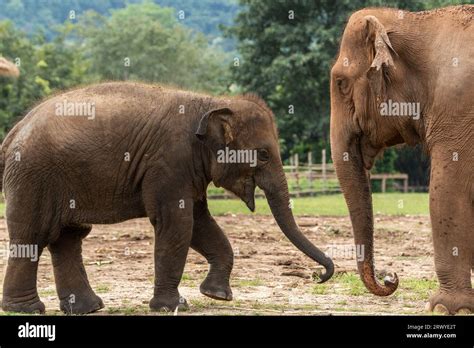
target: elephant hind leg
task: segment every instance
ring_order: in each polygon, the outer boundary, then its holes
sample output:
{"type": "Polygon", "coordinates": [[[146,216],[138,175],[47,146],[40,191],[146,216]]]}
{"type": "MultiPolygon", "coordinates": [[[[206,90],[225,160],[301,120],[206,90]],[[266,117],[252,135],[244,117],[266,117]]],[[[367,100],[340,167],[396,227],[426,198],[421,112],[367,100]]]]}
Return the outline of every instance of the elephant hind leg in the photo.
{"type": "Polygon", "coordinates": [[[200,287],[201,293],[214,299],[230,301],[233,297],[229,282],[230,276],[233,266],[233,253],[232,248],[227,238],[222,230],[217,224],[210,214],[208,210],[206,201],[200,201],[195,203],[194,210],[194,220],[193,235],[191,243],[191,247],[205,257],[209,264],[210,268],[207,276],[200,287]]]}
{"type": "Polygon", "coordinates": [[[60,308],[63,312],[71,314],[84,314],[96,311],[104,307],[102,300],[93,291],[89,283],[82,258],[82,241],[93,228],[89,225],[69,225],[61,229],[59,236],[55,241],[48,246],[51,254],[57,291],[60,301],[60,308]]]}
{"type": "Polygon", "coordinates": [[[38,296],[37,287],[37,273],[39,260],[44,246],[37,240],[37,236],[34,233],[36,229],[28,224],[21,222],[16,222],[11,219],[7,219],[8,230],[10,238],[9,249],[10,252],[3,287],[3,292],[2,309],[5,311],[31,313],[45,313],[45,307],[38,296]]]}

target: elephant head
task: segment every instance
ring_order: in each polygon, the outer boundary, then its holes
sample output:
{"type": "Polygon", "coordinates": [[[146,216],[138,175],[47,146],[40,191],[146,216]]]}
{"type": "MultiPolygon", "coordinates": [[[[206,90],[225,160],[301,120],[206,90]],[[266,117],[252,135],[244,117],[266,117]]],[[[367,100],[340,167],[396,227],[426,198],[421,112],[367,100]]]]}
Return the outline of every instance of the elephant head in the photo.
{"type": "Polygon", "coordinates": [[[19,71],[16,65],[14,64],[2,57],[0,57],[0,76],[8,76],[15,77],[19,76],[19,71]]]}
{"type": "Polygon", "coordinates": [[[375,277],[373,254],[373,216],[369,172],[377,155],[381,154],[385,147],[403,143],[413,144],[418,143],[421,126],[420,119],[422,108],[418,102],[424,98],[423,93],[424,87],[414,76],[420,76],[420,69],[411,59],[414,53],[404,42],[401,20],[397,22],[396,13],[379,11],[379,19],[369,10],[362,10],[352,15],[346,27],[342,38],[339,55],[331,71],[331,122],[330,131],[332,157],[339,182],[349,210],[356,244],[364,247],[358,250],[364,250],[363,259],[357,261],[361,278],[368,290],[377,295],[384,296],[392,294],[398,286],[398,278],[396,274],[385,278],[384,284],[379,283],[375,277]],[[392,103],[415,103],[413,115],[386,115],[382,112],[385,105],[392,103]]]}
{"type": "Polygon", "coordinates": [[[299,229],[292,214],[287,183],[280,155],[277,129],[272,112],[261,99],[255,96],[248,95],[241,97],[236,97],[224,107],[218,107],[205,113],[200,120],[196,135],[212,153],[210,163],[210,171],[213,183],[218,187],[223,187],[235,194],[244,201],[250,210],[254,212],[255,206],[254,192],[257,186],[264,191],[273,215],[280,228],[289,240],[300,250],[315,261],[324,266],[326,270],[324,274],[320,275],[320,282],[327,281],[333,275],[334,269],[332,260],[306,238],[299,229]]]}

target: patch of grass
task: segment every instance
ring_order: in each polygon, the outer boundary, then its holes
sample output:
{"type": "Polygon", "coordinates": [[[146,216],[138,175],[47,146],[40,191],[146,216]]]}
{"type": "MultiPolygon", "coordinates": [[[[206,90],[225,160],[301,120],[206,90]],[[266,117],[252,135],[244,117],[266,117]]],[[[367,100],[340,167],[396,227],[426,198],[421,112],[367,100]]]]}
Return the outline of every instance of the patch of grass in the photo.
{"type": "Polygon", "coordinates": [[[364,309],[359,307],[336,307],[331,310],[334,310],[336,312],[364,312],[364,309]]]}
{"type": "Polygon", "coordinates": [[[181,285],[186,286],[192,287],[197,285],[197,280],[190,275],[184,272],[181,278],[181,285]]]}
{"type": "Polygon", "coordinates": [[[328,293],[329,287],[328,285],[324,284],[315,284],[311,289],[311,293],[315,295],[324,295],[328,293]]]}
{"type": "Polygon", "coordinates": [[[200,300],[202,299],[191,299],[189,303],[193,306],[192,310],[208,310],[214,307],[222,307],[224,306],[229,308],[231,315],[256,315],[265,314],[265,311],[280,311],[278,312],[305,310],[308,311],[318,309],[318,306],[314,304],[287,304],[265,303],[254,301],[234,300],[228,304],[208,299],[200,300]],[[239,308],[246,310],[240,313],[239,308]],[[256,312],[248,312],[251,310],[256,312]]]}
{"type": "Polygon", "coordinates": [[[437,280],[431,279],[414,279],[411,278],[407,279],[400,279],[400,285],[398,290],[398,295],[404,299],[411,300],[419,300],[428,299],[429,295],[434,292],[438,289],[438,284],[437,280]]]}
{"type": "MultiPolygon", "coordinates": [[[[429,215],[428,197],[428,193],[374,193],[372,196],[374,213],[388,215],[429,215]]],[[[314,197],[293,198],[293,214],[298,215],[340,216],[347,216],[348,212],[344,197],[340,194],[334,194],[314,197]]],[[[247,208],[244,203],[236,199],[230,199],[226,200],[208,200],[210,210],[213,215],[238,214],[252,214],[247,208]]],[[[270,209],[266,200],[262,198],[256,199],[256,214],[265,215],[271,215],[270,209]]]]}
{"type": "Polygon", "coordinates": [[[38,292],[40,296],[51,296],[56,295],[56,290],[54,289],[48,289],[44,290],[39,290],[38,292]]]}
{"type": "Polygon", "coordinates": [[[181,278],[181,281],[184,281],[193,280],[193,279],[189,274],[185,273],[184,272],[181,278]]]}
{"type": "Polygon", "coordinates": [[[205,309],[213,305],[213,302],[211,300],[205,299],[201,299],[195,298],[197,299],[191,299],[190,298],[189,303],[193,308],[198,309],[205,309]]]}
{"type": "MultiPolygon", "coordinates": [[[[42,314],[34,314],[28,313],[14,312],[10,312],[0,311],[0,316],[42,316],[42,314]]],[[[48,314],[49,316],[49,313],[48,314]]]]}
{"type": "Polygon", "coordinates": [[[258,310],[263,311],[268,310],[285,312],[283,311],[293,311],[304,310],[309,311],[314,310],[318,308],[318,306],[314,304],[283,304],[269,303],[265,303],[254,301],[237,301],[236,307],[250,308],[254,310],[258,310]]]}
{"type": "Polygon", "coordinates": [[[110,292],[111,290],[109,286],[110,285],[104,284],[100,284],[95,288],[95,292],[99,294],[106,293],[110,292]]]}
{"type": "Polygon", "coordinates": [[[145,313],[145,314],[149,312],[149,308],[145,306],[131,306],[129,307],[111,307],[107,308],[107,312],[108,314],[127,315],[134,315],[141,314],[145,313]]]}
{"type": "Polygon", "coordinates": [[[369,293],[362,282],[358,274],[354,273],[343,273],[335,276],[335,281],[339,283],[343,286],[344,290],[348,295],[357,296],[368,295],[369,293]]]}
{"type": "MultiPolygon", "coordinates": [[[[428,193],[372,193],[373,209],[375,214],[392,215],[429,215],[428,197],[428,193]]],[[[342,194],[333,194],[313,197],[293,198],[293,214],[298,215],[337,216],[344,216],[348,215],[347,207],[342,194]]],[[[229,199],[225,200],[209,200],[209,209],[214,216],[229,214],[253,214],[247,208],[244,203],[237,199],[229,199]]],[[[256,199],[256,214],[265,215],[271,215],[270,209],[266,200],[262,198],[256,199]]],[[[0,217],[3,217],[5,213],[5,204],[0,202],[0,217]]]]}
{"type": "Polygon", "coordinates": [[[261,279],[255,278],[257,279],[241,279],[235,280],[232,282],[233,286],[238,287],[258,286],[263,286],[264,284],[264,283],[261,279]]]}

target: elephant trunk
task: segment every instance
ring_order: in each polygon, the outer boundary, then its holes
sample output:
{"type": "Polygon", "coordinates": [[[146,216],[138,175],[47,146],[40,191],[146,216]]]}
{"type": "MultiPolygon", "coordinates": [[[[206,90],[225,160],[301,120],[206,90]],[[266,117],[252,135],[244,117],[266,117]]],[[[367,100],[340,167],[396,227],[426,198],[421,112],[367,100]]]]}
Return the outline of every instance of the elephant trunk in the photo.
{"type": "Polygon", "coordinates": [[[367,289],[372,293],[379,296],[387,296],[392,294],[398,287],[398,278],[395,273],[392,280],[388,276],[384,281],[384,285],[378,282],[375,276],[374,266],[373,243],[373,235],[374,229],[370,182],[370,175],[368,171],[365,167],[360,145],[360,138],[356,138],[349,141],[345,141],[347,138],[336,136],[333,126],[331,132],[331,145],[333,162],[335,166],[337,176],[349,210],[355,239],[356,249],[363,254],[357,256],[357,265],[360,276],[367,289]]]}
{"type": "Polygon", "coordinates": [[[301,251],[309,257],[320,264],[325,267],[325,273],[319,276],[320,280],[319,282],[322,283],[330,279],[334,272],[334,265],[331,259],[324,254],[320,249],[315,246],[305,237],[296,224],[290,205],[288,188],[286,178],[282,166],[274,171],[269,180],[257,180],[257,184],[265,193],[269,206],[276,221],[282,231],[289,240],[301,251]]]}

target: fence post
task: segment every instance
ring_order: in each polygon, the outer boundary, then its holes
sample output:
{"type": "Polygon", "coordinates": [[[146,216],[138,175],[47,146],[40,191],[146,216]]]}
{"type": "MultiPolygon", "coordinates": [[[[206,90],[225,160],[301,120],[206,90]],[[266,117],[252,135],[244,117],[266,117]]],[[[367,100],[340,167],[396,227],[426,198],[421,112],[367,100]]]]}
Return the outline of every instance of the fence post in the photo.
{"type": "Polygon", "coordinates": [[[323,192],[327,191],[326,190],[326,170],[326,150],[324,149],[322,149],[322,161],[321,159],[322,164],[322,168],[323,186],[323,192]]]}
{"type": "Polygon", "coordinates": [[[387,176],[383,175],[382,180],[382,188],[381,186],[382,193],[385,193],[386,191],[386,177],[387,176]]]}
{"type": "Polygon", "coordinates": [[[310,150],[308,153],[308,172],[309,190],[312,191],[313,189],[313,185],[312,160],[312,153],[310,150]]]}
{"type": "Polygon", "coordinates": [[[294,155],[295,171],[295,175],[297,191],[297,195],[299,198],[299,194],[301,190],[300,186],[299,177],[299,156],[297,153],[294,155]]]}

